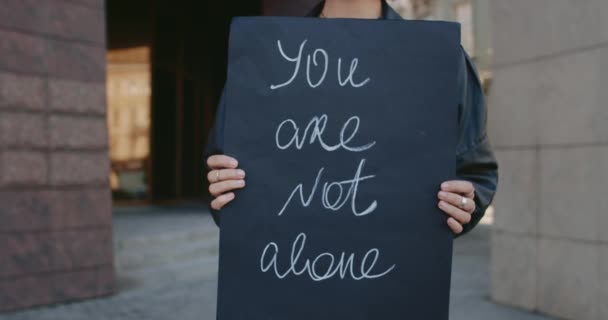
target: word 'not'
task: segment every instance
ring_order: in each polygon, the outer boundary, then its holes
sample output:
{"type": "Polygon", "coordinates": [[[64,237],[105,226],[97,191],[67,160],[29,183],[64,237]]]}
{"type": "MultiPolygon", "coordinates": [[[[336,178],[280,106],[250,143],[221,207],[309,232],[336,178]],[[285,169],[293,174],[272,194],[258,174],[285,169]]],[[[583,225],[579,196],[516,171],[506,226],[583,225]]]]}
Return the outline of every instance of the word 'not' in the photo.
{"type": "MultiPolygon", "coordinates": [[[[364,210],[359,212],[356,207],[356,199],[360,182],[376,177],[373,175],[361,176],[362,171],[366,160],[362,158],[353,179],[331,182],[325,182],[322,189],[321,201],[324,208],[334,211],[338,211],[347,203],[350,197],[351,209],[354,216],[364,216],[369,214],[376,210],[378,205],[376,199],[364,210]],[[330,194],[332,190],[338,191],[333,193],[337,195],[332,202],[330,194]],[[346,194],[344,191],[344,186],[349,186],[346,194]]],[[[295,195],[299,193],[300,202],[303,207],[308,207],[311,203],[314,196],[315,192],[318,187],[324,168],[320,168],[311,191],[307,198],[304,194],[302,183],[298,184],[294,189],[277,215],[282,215],[295,195]]]]}

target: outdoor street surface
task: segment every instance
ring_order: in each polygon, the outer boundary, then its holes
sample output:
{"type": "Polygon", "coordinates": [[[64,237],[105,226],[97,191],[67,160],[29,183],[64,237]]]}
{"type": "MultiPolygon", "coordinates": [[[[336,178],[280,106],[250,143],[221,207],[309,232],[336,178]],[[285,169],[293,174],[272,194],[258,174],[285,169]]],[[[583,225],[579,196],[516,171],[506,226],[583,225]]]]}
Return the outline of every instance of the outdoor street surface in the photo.
{"type": "MultiPolygon", "coordinates": [[[[210,217],[201,213],[200,207],[177,209],[148,208],[144,209],[115,209],[114,227],[119,293],[114,296],[62,305],[0,315],[0,320],[169,320],[215,320],[217,256],[217,231],[210,217]]],[[[484,225],[477,228],[473,233],[456,241],[451,296],[451,320],[548,320],[549,318],[494,304],[488,300],[488,270],[490,226],[484,225]]]]}

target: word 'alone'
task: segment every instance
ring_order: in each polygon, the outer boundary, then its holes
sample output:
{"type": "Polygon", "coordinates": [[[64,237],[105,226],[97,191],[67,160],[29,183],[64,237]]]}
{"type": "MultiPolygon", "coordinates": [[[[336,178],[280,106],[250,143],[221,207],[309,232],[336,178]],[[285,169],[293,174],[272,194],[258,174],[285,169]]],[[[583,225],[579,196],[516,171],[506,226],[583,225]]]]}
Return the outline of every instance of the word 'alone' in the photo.
{"type": "Polygon", "coordinates": [[[289,257],[289,267],[285,270],[281,272],[277,262],[279,251],[278,245],[271,241],[264,249],[260,259],[260,267],[262,272],[267,272],[272,270],[278,279],[283,279],[292,274],[296,276],[308,275],[313,281],[323,281],[338,276],[341,280],[349,277],[354,280],[373,279],[382,277],[394,270],[395,264],[381,272],[374,272],[380,254],[380,250],[376,248],[368,250],[363,256],[360,261],[358,270],[355,269],[355,253],[348,254],[342,251],[339,255],[326,252],[318,255],[313,259],[306,259],[302,262],[300,258],[305,247],[306,241],[306,233],[300,233],[293,242],[291,253],[289,257]],[[270,259],[266,256],[269,255],[270,259]]]}

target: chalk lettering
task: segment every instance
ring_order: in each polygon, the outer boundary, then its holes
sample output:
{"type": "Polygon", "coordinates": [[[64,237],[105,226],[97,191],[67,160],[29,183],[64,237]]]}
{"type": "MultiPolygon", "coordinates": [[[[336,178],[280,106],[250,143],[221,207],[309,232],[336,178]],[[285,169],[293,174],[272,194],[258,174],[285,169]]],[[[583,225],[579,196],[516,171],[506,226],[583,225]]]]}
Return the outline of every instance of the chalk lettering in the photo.
{"type": "Polygon", "coordinates": [[[285,120],[279,124],[275,133],[275,139],[276,145],[280,150],[285,150],[294,145],[299,150],[301,150],[309,135],[308,143],[312,145],[316,141],[327,151],[334,151],[340,148],[353,152],[363,152],[373,147],[376,143],[375,141],[355,147],[348,145],[355,137],[358,132],[360,124],[360,118],[357,116],[350,117],[343,125],[340,131],[339,142],[333,145],[329,145],[324,141],[323,136],[328,120],[328,116],[324,113],[323,115],[314,117],[309,121],[300,137],[300,129],[294,120],[290,119],[285,120]],[[283,131],[288,131],[287,135],[291,134],[291,138],[287,142],[283,142],[281,138],[283,131]]]}
{"type": "Polygon", "coordinates": [[[354,280],[373,279],[379,278],[388,274],[395,269],[396,265],[393,265],[381,272],[374,272],[381,253],[379,249],[375,248],[368,250],[359,262],[359,268],[355,268],[355,253],[348,254],[344,251],[338,254],[334,254],[326,252],[318,255],[313,259],[306,259],[302,261],[301,257],[304,250],[307,238],[306,233],[300,233],[296,238],[292,245],[289,267],[285,270],[281,271],[278,265],[279,251],[279,247],[274,241],[267,244],[262,253],[260,260],[260,265],[261,271],[265,273],[271,270],[278,279],[284,279],[291,274],[295,276],[307,276],[314,281],[323,281],[337,276],[341,279],[350,278],[354,280]],[[324,259],[327,263],[322,263],[324,259]]]}
{"type": "Polygon", "coordinates": [[[361,87],[368,83],[370,80],[370,78],[367,78],[363,81],[359,83],[355,83],[353,80],[353,76],[356,70],[358,63],[358,59],[354,58],[351,62],[349,73],[345,80],[343,81],[341,77],[342,77],[341,68],[342,62],[340,57],[338,60],[338,76],[339,84],[342,86],[346,86],[349,82],[353,87],[357,88],[361,87]]]}
{"type": "MultiPolygon", "coordinates": [[[[306,78],[308,85],[312,88],[318,88],[325,80],[329,67],[330,57],[327,51],[321,48],[316,48],[312,54],[306,54],[306,78]],[[323,56],[322,72],[320,77],[315,83],[311,79],[311,60],[312,62],[312,66],[319,67],[319,63],[316,58],[320,55],[323,56]]],[[[290,78],[286,81],[282,83],[270,85],[270,90],[276,90],[288,86],[294,82],[298,75],[302,64],[305,47],[308,41],[307,39],[302,41],[299,47],[297,55],[293,56],[289,56],[284,50],[281,41],[277,39],[277,47],[282,58],[289,62],[294,64],[294,68],[290,78]]],[[[350,63],[347,76],[343,80],[342,69],[342,57],[338,57],[337,62],[337,78],[339,85],[343,87],[349,84],[355,88],[363,87],[371,81],[369,77],[358,83],[356,83],[353,79],[357,70],[359,59],[357,58],[353,58],[350,63]]]]}
{"type": "MultiPolygon", "coordinates": [[[[375,199],[364,211],[357,211],[356,199],[360,182],[374,178],[374,175],[361,176],[362,171],[365,164],[366,160],[362,158],[353,179],[334,182],[325,182],[323,186],[321,198],[322,205],[327,209],[334,211],[340,210],[350,199],[351,207],[351,212],[356,216],[364,216],[369,214],[376,210],[378,205],[375,199]],[[330,199],[330,191],[334,188],[338,190],[338,194],[332,202],[330,199]],[[349,186],[348,192],[344,196],[344,186],[349,186]]],[[[300,202],[303,207],[308,207],[311,203],[322,176],[324,168],[319,169],[311,191],[307,198],[304,194],[302,183],[298,184],[293,190],[281,209],[278,214],[280,216],[284,213],[294,196],[299,193],[300,202]]]]}

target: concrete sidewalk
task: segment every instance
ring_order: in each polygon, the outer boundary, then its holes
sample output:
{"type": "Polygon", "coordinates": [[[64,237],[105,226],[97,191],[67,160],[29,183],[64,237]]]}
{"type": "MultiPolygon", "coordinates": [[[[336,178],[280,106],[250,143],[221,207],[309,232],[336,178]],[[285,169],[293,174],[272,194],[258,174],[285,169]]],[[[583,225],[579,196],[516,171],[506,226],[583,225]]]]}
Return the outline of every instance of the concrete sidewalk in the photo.
{"type": "Polygon", "coordinates": [[[491,225],[479,225],[469,234],[455,241],[452,279],[451,302],[450,308],[451,320],[549,320],[553,318],[527,312],[493,303],[489,298],[489,269],[490,237],[491,225]]]}
{"type": "MultiPolygon", "coordinates": [[[[197,255],[209,255],[200,259],[196,257],[186,266],[201,272],[185,272],[178,268],[184,268],[183,264],[163,266],[159,269],[161,273],[144,270],[140,273],[144,276],[137,276],[137,271],[127,270],[139,280],[135,281],[125,275],[127,271],[120,271],[118,276],[120,292],[114,296],[57,306],[47,307],[1,315],[0,320],[157,320],[215,320],[216,287],[215,270],[211,270],[208,263],[199,262],[217,258],[215,250],[192,251],[197,255]],[[190,277],[180,277],[181,273],[187,273],[190,277]],[[159,279],[159,274],[164,275],[163,279],[159,279]]],[[[456,241],[451,298],[451,320],[548,320],[549,318],[494,304],[488,300],[488,267],[490,232],[490,226],[479,226],[473,233],[456,241]]],[[[164,247],[157,239],[165,234],[172,234],[167,239],[172,246],[181,238],[174,235],[181,232],[187,235],[188,246],[192,246],[191,241],[199,241],[205,247],[217,245],[217,233],[209,216],[201,213],[201,208],[171,209],[149,208],[144,210],[140,209],[122,209],[115,213],[115,240],[117,255],[129,255],[124,250],[135,248],[141,243],[150,243],[159,242],[159,251],[164,247]]],[[[148,254],[144,258],[156,263],[155,257],[148,254]]]]}

